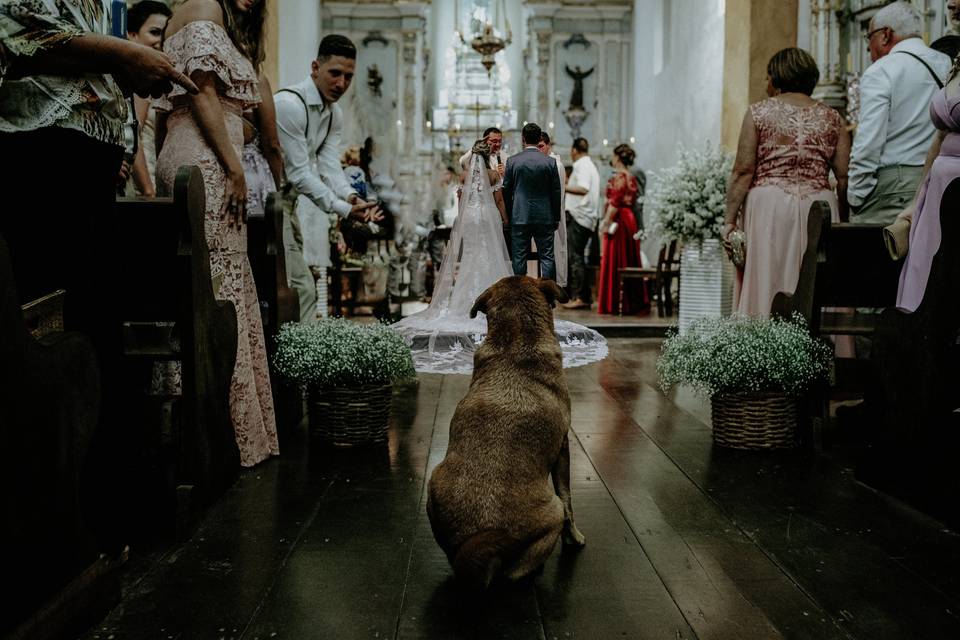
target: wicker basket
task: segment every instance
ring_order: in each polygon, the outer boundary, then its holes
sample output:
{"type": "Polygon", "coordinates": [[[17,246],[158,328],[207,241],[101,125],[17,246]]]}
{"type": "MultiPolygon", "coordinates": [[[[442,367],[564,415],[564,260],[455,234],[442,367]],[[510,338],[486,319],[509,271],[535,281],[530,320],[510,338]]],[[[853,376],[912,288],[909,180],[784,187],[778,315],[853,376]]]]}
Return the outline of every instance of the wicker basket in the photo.
{"type": "Polygon", "coordinates": [[[327,443],[342,446],[382,443],[386,442],[392,398],[392,383],[364,385],[354,388],[340,387],[311,389],[308,396],[309,425],[312,433],[317,437],[327,443]]]}
{"type": "Polygon", "coordinates": [[[798,402],[795,397],[773,393],[743,393],[741,394],[718,394],[711,398],[713,437],[715,443],[721,446],[740,449],[774,449],[795,447],[797,437],[798,402]]]}

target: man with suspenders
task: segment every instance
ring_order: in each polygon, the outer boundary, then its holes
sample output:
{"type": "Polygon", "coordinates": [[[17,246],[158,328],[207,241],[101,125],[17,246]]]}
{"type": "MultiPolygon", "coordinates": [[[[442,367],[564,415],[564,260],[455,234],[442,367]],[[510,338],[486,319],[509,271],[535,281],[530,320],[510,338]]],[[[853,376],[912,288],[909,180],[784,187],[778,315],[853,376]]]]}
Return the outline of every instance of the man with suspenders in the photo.
{"type": "MultiPolygon", "coordinates": [[[[336,103],[348,90],[354,76],[356,48],[348,38],[338,35],[328,35],[321,40],[316,61],[312,61],[310,77],[275,94],[276,115],[279,140],[283,151],[286,178],[285,201],[294,203],[299,195],[307,197],[322,211],[337,213],[342,218],[351,217],[361,221],[376,222],[383,218],[376,203],[364,201],[355,193],[346,180],[340,162],[343,113],[336,103]]],[[[314,279],[303,258],[303,240],[295,206],[284,206],[283,234],[288,284],[298,292],[300,303],[300,322],[309,323],[316,321],[317,301],[314,279]]]]}
{"type": "Polygon", "coordinates": [[[903,0],[883,6],[872,18],[865,36],[873,63],[862,73],[859,123],[853,139],[847,197],[851,211],[851,222],[890,224],[901,211],[913,201],[921,178],[923,167],[935,130],[929,115],[929,106],[932,98],[942,85],[952,63],[947,56],[928,47],[922,39],[922,19],[918,9],[903,0]]]}

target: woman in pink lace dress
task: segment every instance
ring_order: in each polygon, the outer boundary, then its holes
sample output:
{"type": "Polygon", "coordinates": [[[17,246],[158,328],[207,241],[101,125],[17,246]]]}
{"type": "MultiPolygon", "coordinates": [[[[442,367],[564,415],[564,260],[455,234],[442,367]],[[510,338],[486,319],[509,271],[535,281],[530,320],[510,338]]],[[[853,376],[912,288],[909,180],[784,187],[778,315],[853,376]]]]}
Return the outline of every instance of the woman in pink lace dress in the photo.
{"type": "Polygon", "coordinates": [[[790,47],[774,55],[768,65],[768,99],[752,104],[744,117],[735,164],[727,196],[726,216],[722,234],[725,244],[732,230],[743,228],[746,238],[746,264],[735,281],[734,308],[739,314],[767,317],[776,292],[795,290],[807,241],[807,219],[812,204],[819,200],[829,202],[835,222],[846,218],[846,191],[850,138],[839,113],[809,97],[820,78],[817,64],[806,51],[790,47]],[[836,191],[831,187],[829,176],[831,168],[836,180],[836,191]]]}
{"type": "Polygon", "coordinates": [[[243,466],[251,466],[279,452],[264,336],[254,280],[248,260],[245,215],[247,191],[241,159],[243,143],[242,112],[260,103],[256,68],[262,61],[263,2],[258,0],[190,0],[178,8],[168,24],[164,49],[179,70],[192,78],[201,90],[195,97],[176,89],[157,103],[157,110],[164,113],[165,134],[157,164],[158,191],[171,194],[177,168],[183,165],[198,165],[204,177],[206,201],[205,232],[213,274],[223,274],[217,297],[234,303],[239,329],[238,350],[230,391],[231,416],[243,466]]]}

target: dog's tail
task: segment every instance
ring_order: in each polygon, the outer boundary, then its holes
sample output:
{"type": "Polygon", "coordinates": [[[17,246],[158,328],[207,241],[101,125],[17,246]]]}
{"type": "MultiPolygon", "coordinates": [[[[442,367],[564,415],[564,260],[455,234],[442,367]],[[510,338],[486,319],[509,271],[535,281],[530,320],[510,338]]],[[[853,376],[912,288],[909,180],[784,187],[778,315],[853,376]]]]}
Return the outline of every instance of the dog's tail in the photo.
{"type": "Polygon", "coordinates": [[[511,536],[504,529],[489,529],[478,532],[467,539],[457,551],[452,561],[455,577],[465,586],[481,591],[486,590],[503,567],[504,563],[517,554],[523,542],[511,536]]]}

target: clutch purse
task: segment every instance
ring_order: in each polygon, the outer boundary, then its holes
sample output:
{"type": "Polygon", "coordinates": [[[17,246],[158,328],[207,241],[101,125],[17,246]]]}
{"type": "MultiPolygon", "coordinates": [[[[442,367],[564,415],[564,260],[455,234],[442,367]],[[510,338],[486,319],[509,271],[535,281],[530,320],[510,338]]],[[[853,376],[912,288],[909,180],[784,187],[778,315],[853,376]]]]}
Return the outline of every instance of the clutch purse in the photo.
{"type": "Polygon", "coordinates": [[[897,261],[902,260],[906,256],[908,249],[910,228],[911,224],[909,220],[899,218],[891,224],[883,228],[882,233],[883,239],[888,252],[892,260],[897,261]]]}
{"type": "Polygon", "coordinates": [[[607,234],[611,236],[615,234],[618,228],[618,223],[615,221],[610,223],[607,230],[607,234]]]}
{"type": "Polygon", "coordinates": [[[731,246],[730,258],[735,267],[739,269],[743,269],[746,261],[746,238],[745,233],[738,229],[731,232],[728,236],[728,240],[731,246]]]}

